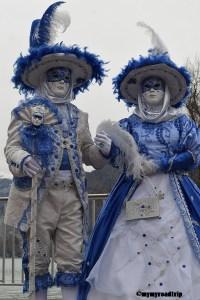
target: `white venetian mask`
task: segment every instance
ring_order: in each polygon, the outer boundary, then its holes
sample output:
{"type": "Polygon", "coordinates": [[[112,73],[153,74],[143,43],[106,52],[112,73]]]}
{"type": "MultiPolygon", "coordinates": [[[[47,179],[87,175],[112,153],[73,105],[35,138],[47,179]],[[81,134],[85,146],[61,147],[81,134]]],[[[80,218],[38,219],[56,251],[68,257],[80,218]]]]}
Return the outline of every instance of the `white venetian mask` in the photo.
{"type": "Polygon", "coordinates": [[[156,107],[162,105],[164,97],[165,91],[165,85],[162,79],[161,79],[157,77],[149,77],[143,81],[141,86],[142,96],[144,103],[149,107],[156,107]]]}

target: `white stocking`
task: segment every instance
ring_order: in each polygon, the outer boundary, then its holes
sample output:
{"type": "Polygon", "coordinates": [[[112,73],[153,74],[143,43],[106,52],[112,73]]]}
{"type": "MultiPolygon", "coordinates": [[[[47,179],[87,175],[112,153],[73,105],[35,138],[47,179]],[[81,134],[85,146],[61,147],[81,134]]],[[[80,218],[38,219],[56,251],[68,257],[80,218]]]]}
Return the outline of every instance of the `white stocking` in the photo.
{"type": "Polygon", "coordinates": [[[78,291],[77,287],[66,287],[62,286],[61,288],[63,300],[76,300],[77,298],[77,291],[78,291]]]}
{"type": "Polygon", "coordinates": [[[40,291],[36,292],[35,297],[36,300],[47,300],[47,289],[42,289],[44,290],[38,290],[40,291]]]}

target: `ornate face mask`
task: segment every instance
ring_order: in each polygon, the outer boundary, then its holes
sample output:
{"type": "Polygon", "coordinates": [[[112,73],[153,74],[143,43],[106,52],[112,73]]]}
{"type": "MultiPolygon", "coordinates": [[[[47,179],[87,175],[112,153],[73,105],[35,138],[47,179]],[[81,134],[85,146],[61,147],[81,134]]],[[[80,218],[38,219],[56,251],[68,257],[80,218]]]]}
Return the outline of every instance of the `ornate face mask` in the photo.
{"type": "Polygon", "coordinates": [[[32,115],[32,119],[31,120],[33,125],[38,127],[39,126],[44,123],[44,116],[43,114],[38,112],[34,112],[32,115]]]}
{"type": "Polygon", "coordinates": [[[50,82],[64,81],[66,83],[71,83],[71,73],[69,69],[63,68],[53,68],[47,71],[47,81],[50,82]]]}
{"type": "Polygon", "coordinates": [[[43,106],[36,106],[31,109],[31,121],[33,125],[38,127],[39,126],[43,124],[44,123],[45,109],[43,106]]]}
{"type": "Polygon", "coordinates": [[[146,104],[152,106],[156,106],[161,104],[164,97],[165,85],[162,79],[161,79],[157,77],[150,77],[148,78],[147,78],[143,81],[141,86],[142,94],[144,100],[146,104]]]}
{"type": "Polygon", "coordinates": [[[50,91],[51,91],[51,95],[55,95],[57,97],[65,97],[69,92],[72,86],[71,73],[69,69],[60,67],[61,68],[54,68],[47,71],[46,77],[47,85],[50,91]]]}
{"type": "Polygon", "coordinates": [[[143,93],[152,89],[157,90],[159,90],[164,91],[165,89],[165,85],[162,79],[158,77],[149,77],[145,79],[142,83],[142,93],[143,93]]]}

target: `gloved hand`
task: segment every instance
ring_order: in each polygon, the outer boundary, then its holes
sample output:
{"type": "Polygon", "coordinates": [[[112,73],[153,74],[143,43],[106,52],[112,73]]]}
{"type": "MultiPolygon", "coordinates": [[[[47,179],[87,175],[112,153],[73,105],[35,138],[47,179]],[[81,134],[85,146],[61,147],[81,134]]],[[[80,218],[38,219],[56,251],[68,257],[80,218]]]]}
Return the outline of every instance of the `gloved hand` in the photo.
{"type": "Polygon", "coordinates": [[[163,172],[178,171],[188,171],[192,169],[193,169],[194,163],[195,161],[193,156],[191,152],[189,151],[184,151],[186,152],[178,153],[171,157],[163,157],[160,159],[159,164],[160,170],[165,171],[163,172]]]}
{"type": "Polygon", "coordinates": [[[32,177],[39,173],[41,171],[41,167],[37,161],[32,157],[31,156],[27,156],[24,160],[22,165],[22,169],[24,173],[25,174],[30,177],[32,177]]]}
{"type": "Polygon", "coordinates": [[[103,131],[102,131],[98,133],[97,133],[95,138],[94,139],[96,145],[102,153],[105,156],[109,156],[111,148],[112,141],[110,137],[103,131]]]}

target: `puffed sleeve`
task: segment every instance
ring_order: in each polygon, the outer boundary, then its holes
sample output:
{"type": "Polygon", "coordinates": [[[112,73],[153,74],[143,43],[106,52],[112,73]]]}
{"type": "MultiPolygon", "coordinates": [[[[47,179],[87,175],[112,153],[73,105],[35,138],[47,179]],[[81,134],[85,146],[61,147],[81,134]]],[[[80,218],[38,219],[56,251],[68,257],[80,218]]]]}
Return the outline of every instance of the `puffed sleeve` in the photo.
{"type": "Polygon", "coordinates": [[[166,172],[173,171],[190,171],[196,169],[200,164],[200,131],[197,127],[194,121],[185,115],[175,121],[176,128],[178,129],[180,137],[178,145],[176,150],[173,156],[169,157],[165,157],[161,158],[159,163],[161,170],[166,172]]]}
{"type": "Polygon", "coordinates": [[[193,164],[193,168],[198,168],[196,167],[200,166],[200,130],[197,126],[194,121],[189,118],[190,117],[185,116],[182,121],[183,127],[183,134],[182,145],[183,149],[184,149],[192,154],[193,159],[194,163],[193,164]]]}
{"type": "Polygon", "coordinates": [[[87,165],[91,165],[96,169],[102,168],[104,166],[109,162],[109,159],[105,158],[101,153],[98,148],[94,143],[92,139],[91,134],[89,129],[88,118],[88,114],[83,112],[80,112],[79,128],[78,137],[81,149],[83,162],[87,165]]]}
{"type": "Polygon", "coordinates": [[[29,153],[22,148],[20,141],[20,129],[22,125],[22,123],[19,119],[18,120],[12,112],[11,120],[10,124],[8,128],[8,136],[6,144],[4,151],[9,168],[11,172],[14,176],[24,176],[24,175],[21,169],[21,165],[23,161],[26,157],[30,155],[29,153]]]}

